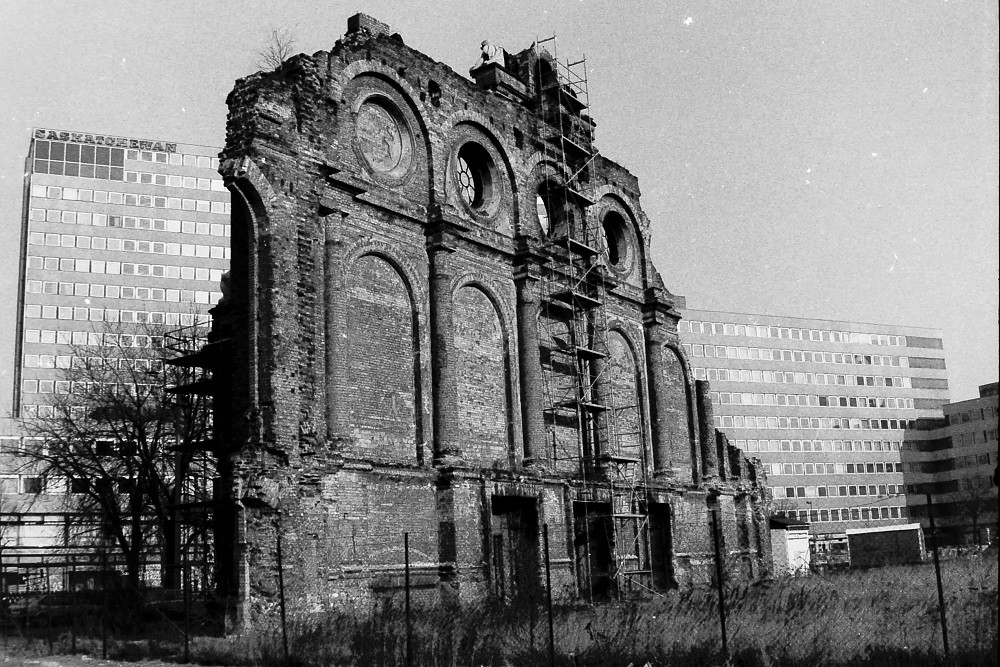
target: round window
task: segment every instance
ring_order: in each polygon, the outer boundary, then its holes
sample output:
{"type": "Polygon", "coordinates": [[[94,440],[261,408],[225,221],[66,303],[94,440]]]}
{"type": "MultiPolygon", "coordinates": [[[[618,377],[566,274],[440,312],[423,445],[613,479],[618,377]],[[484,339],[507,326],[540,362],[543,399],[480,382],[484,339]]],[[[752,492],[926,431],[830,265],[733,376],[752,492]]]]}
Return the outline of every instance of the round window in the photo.
{"type": "Polygon", "coordinates": [[[487,151],[476,143],[467,143],[459,150],[456,162],[456,176],[458,191],[463,203],[469,207],[476,210],[485,208],[491,203],[493,192],[493,162],[487,151]]]}

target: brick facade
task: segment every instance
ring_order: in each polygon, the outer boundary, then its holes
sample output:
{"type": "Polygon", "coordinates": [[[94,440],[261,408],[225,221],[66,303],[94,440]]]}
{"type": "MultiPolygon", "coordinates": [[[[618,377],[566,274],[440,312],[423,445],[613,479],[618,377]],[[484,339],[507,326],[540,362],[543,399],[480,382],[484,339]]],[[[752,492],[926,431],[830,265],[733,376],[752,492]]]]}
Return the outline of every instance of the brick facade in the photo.
{"type": "Polygon", "coordinates": [[[554,588],[561,594],[591,596],[705,579],[711,550],[707,507],[719,506],[726,552],[747,562],[752,577],[768,569],[762,469],[716,436],[678,341],[675,302],[648,258],[651,225],[639,206],[639,183],[626,169],[597,154],[585,160],[555,149],[550,135],[557,124],[567,142],[585,143],[592,121],[574,102],[552,116],[537,100],[551,94],[552,62],[533,48],[508,57],[507,68],[476,71],[477,84],[408,47],[382,23],[358,15],[331,51],[293,57],[278,70],[241,79],[229,97],[230,115],[221,171],[233,195],[232,267],[224,299],[215,310],[216,445],[221,457],[217,537],[221,587],[240,601],[239,612],[275,593],[277,533],[282,539],[286,585],[298,604],[369,603],[399,591],[403,562],[403,532],[409,532],[415,584],[429,600],[525,595],[540,586],[542,525],[548,526],[554,588]],[[600,289],[601,305],[571,319],[556,308],[553,290],[573,288],[568,251],[554,242],[582,228],[604,230],[599,254],[585,260],[589,287],[600,289]],[[593,379],[583,402],[576,382],[581,375],[593,379]],[[589,340],[566,342],[585,329],[589,340]]]}

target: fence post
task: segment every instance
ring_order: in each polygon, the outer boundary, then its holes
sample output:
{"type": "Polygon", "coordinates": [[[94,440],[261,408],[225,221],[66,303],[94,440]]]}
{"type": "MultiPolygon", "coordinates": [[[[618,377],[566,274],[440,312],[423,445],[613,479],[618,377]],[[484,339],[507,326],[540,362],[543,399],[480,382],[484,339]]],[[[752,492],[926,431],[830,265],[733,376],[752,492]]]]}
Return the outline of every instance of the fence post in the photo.
{"type": "Polygon", "coordinates": [[[190,581],[187,545],[178,545],[182,552],[182,561],[184,620],[184,662],[190,662],[190,652],[189,648],[190,642],[190,581]]]}
{"type": "Polygon", "coordinates": [[[727,662],[729,661],[729,653],[727,632],[724,594],[723,583],[723,571],[719,538],[718,511],[717,507],[710,508],[712,534],[714,547],[717,591],[718,591],[720,624],[723,648],[723,652],[727,662]]]}
{"type": "Polygon", "coordinates": [[[102,659],[107,659],[108,637],[108,587],[108,573],[107,552],[102,550],[102,571],[101,578],[103,594],[102,638],[102,659]]]}
{"type": "Polygon", "coordinates": [[[277,550],[276,552],[278,571],[279,596],[282,638],[283,653],[286,663],[289,659],[289,653],[287,637],[286,612],[285,592],[283,574],[282,550],[281,531],[280,524],[277,528],[277,550]]]}
{"type": "Polygon", "coordinates": [[[405,629],[406,633],[405,644],[405,664],[409,667],[412,663],[412,642],[411,607],[410,560],[409,559],[409,535],[407,531],[404,535],[404,575],[405,597],[405,629]]]}
{"type": "Polygon", "coordinates": [[[946,659],[949,657],[949,647],[947,631],[946,611],[941,574],[938,549],[938,539],[936,534],[931,494],[927,492],[926,497],[930,532],[933,539],[933,557],[935,568],[939,607],[940,619],[944,652],[946,659]]]}
{"type": "Polygon", "coordinates": [[[529,595],[529,637],[530,649],[533,654],[535,646],[535,626],[537,621],[536,616],[536,607],[535,594],[536,590],[533,585],[529,595]]]}
{"type": "Polygon", "coordinates": [[[54,642],[52,626],[52,616],[51,609],[49,609],[47,615],[48,619],[47,628],[47,636],[49,656],[53,655],[54,651],[54,642]]]}
{"type": "Polygon", "coordinates": [[[75,655],[77,648],[77,597],[75,584],[76,576],[76,560],[75,555],[70,555],[70,562],[71,567],[70,574],[70,578],[71,602],[73,606],[73,611],[71,614],[72,623],[71,628],[71,653],[75,655]]]}
{"type": "Polygon", "coordinates": [[[549,661],[550,667],[554,667],[555,663],[554,638],[554,624],[552,602],[550,564],[548,529],[547,523],[543,525],[543,538],[545,562],[546,584],[548,619],[549,643],[549,661]]]}
{"type": "Polygon", "coordinates": [[[2,631],[3,645],[6,646],[7,642],[7,625],[8,621],[13,622],[13,616],[9,612],[9,602],[7,599],[7,584],[6,575],[3,563],[3,549],[2,536],[0,536],[0,613],[4,614],[0,622],[2,626],[2,631]]]}

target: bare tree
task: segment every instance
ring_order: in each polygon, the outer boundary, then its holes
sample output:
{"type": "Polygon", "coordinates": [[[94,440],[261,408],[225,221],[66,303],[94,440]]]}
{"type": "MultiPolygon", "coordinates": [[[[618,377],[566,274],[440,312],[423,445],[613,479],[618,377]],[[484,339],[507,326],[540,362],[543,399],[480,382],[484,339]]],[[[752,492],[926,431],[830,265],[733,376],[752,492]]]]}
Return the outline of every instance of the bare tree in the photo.
{"type": "Polygon", "coordinates": [[[293,33],[287,29],[271,29],[267,44],[257,52],[257,66],[262,70],[272,71],[281,67],[286,60],[294,53],[295,43],[293,33]]]}
{"type": "MultiPolygon", "coordinates": [[[[971,522],[972,536],[975,546],[979,547],[981,543],[980,528],[984,518],[989,514],[991,509],[996,508],[997,498],[990,486],[988,478],[983,478],[980,484],[974,484],[965,489],[956,503],[962,515],[971,522]]],[[[979,482],[978,478],[972,482],[979,482]]]]}
{"type": "MultiPolygon", "coordinates": [[[[199,457],[197,444],[208,440],[209,422],[203,399],[193,396],[176,401],[166,390],[187,380],[184,369],[164,364],[164,338],[168,333],[163,326],[115,324],[90,335],[86,345],[69,345],[71,362],[54,384],[50,412],[23,421],[23,430],[39,444],[22,454],[32,469],[48,478],[67,479],[67,501],[76,520],[75,535],[123,557],[128,583],[138,588],[144,562],[152,552],[163,553],[163,584],[175,583],[177,544],[177,504],[183,499],[204,500],[205,488],[193,482],[206,472],[207,456],[199,457]]],[[[196,336],[195,330],[183,335],[196,336]]]]}

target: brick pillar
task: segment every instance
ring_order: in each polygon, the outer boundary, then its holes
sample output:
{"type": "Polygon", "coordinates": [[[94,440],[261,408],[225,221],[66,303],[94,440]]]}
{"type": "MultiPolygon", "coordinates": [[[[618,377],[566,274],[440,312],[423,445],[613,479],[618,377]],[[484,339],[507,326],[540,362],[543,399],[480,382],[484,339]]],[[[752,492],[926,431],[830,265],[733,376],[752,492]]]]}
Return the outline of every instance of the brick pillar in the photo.
{"type": "Polygon", "coordinates": [[[705,380],[695,380],[695,387],[697,411],[696,415],[700,439],[702,463],[702,470],[705,481],[718,478],[721,473],[720,464],[713,420],[713,411],[709,394],[709,382],[705,380]]]}
{"type": "Polygon", "coordinates": [[[332,444],[341,442],[349,434],[349,409],[346,390],[347,374],[348,370],[344,338],[347,301],[347,288],[342,262],[340,233],[347,216],[344,211],[325,209],[329,212],[325,221],[325,247],[323,275],[324,287],[325,380],[325,415],[327,440],[332,444]]]}
{"type": "Polygon", "coordinates": [[[646,290],[646,298],[643,308],[644,337],[646,350],[647,372],[653,456],[653,475],[671,477],[676,474],[673,465],[669,423],[669,390],[663,374],[664,360],[664,345],[666,341],[666,320],[667,306],[658,297],[657,290],[651,288],[646,290]]]}
{"type": "Polygon", "coordinates": [[[719,471],[721,477],[725,480],[732,480],[739,477],[739,467],[737,466],[735,474],[732,464],[730,453],[731,446],[727,436],[720,431],[715,431],[717,447],[719,471]]]}
{"type": "Polygon", "coordinates": [[[663,342],[660,327],[655,325],[645,327],[646,354],[648,369],[652,442],[654,475],[673,475],[674,471],[671,464],[670,434],[666,416],[669,412],[669,406],[667,401],[668,391],[663,378],[663,342]]]}
{"type": "Polygon", "coordinates": [[[604,329],[604,323],[597,320],[602,316],[599,311],[591,310],[586,315],[587,326],[591,333],[591,338],[586,344],[600,355],[590,360],[590,380],[592,384],[590,400],[599,405],[605,406],[608,410],[596,410],[591,415],[591,423],[593,427],[592,442],[592,450],[593,462],[598,474],[605,475],[607,466],[606,456],[612,453],[609,440],[611,435],[609,410],[613,408],[608,367],[610,363],[607,341],[608,330],[604,329]]]}
{"type": "Polygon", "coordinates": [[[547,460],[545,445],[545,432],[542,412],[544,401],[539,350],[540,345],[538,328],[539,302],[537,290],[539,257],[527,246],[528,239],[518,239],[522,246],[514,273],[516,293],[516,308],[518,339],[518,351],[523,447],[523,462],[525,466],[537,465],[547,460]]]}
{"type": "Polygon", "coordinates": [[[427,229],[427,249],[429,264],[432,402],[434,463],[454,463],[461,459],[462,455],[458,432],[457,361],[454,339],[452,284],[454,274],[453,257],[457,227],[438,217],[430,222],[427,229]]]}

